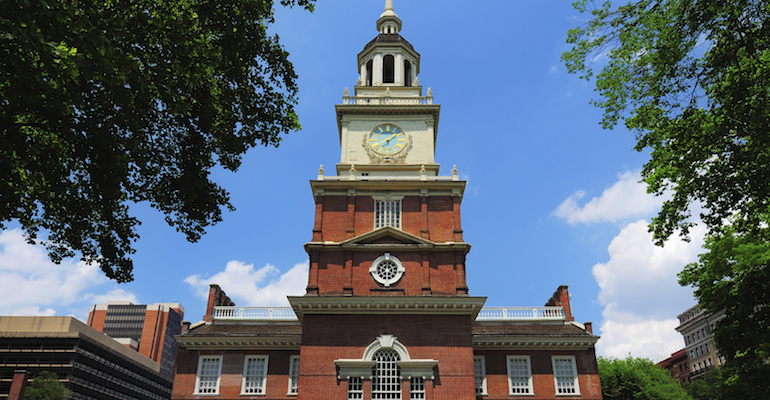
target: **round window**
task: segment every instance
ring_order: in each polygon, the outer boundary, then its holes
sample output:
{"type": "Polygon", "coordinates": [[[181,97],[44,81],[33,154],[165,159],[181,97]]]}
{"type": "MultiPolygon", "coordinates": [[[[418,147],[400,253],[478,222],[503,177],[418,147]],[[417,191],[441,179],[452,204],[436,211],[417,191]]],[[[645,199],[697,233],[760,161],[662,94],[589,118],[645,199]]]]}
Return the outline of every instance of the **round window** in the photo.
{"type": "Polygon", "coordinates": [[[387,287],[399,281],[405,272],[405,269],[400,261],[395,257],[387,253],[375,260],[369,270],[373,278],[379,283],[387,287]]]}

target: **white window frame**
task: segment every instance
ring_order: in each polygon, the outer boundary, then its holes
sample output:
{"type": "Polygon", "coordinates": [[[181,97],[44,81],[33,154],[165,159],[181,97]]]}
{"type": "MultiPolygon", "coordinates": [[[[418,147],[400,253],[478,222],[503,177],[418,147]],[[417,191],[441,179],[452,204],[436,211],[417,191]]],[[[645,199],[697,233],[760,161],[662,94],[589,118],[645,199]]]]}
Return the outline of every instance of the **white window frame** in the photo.
{"type": "MultiPolygon", "coordinates": [[[[506,367],[508,380],[509,394],[511,396],[534,396],[533,378],[532,374],[531,361],[530,356],[522,355],[507,355],[506,358],[506,367]],[[513,377],[511,367],[511,360],[525,360],[527,369],[527,385],[526,387],[527,393],[514,393],[513,377]]],[[[516,388],[520,388],[518,385],[516,388]]]]}
{"type": "Polygon", "coordinates": [[[363,399],[363,395],[364,391],[363,386],[363,379],[360,377],[349,377],[348,380],[348,390],[347,399],[352,400],[363,399]]]}
{"type": "Polygon", "coordinates": [[[552,356],[552,368],[554,380],[555,396],[580,396],[580,389],[578,376],[578,372],[576,367],[575,356],[569,355],[559,355],[555,356],[552,356]],[[556,360],[568,360],[571,364],[574,392],[572,393],[559,393],[559,387],[558,383],[560,378],[566,379],[570,378],[567,376],[561,377],[557,375],[556,360]]]}
{"type": "Polygon", "coordinates": [[[219,388],[221,379],[221,375],[223,356],[221,355],[200,355],[197,368],[195,385],[193,395],[210,396],[214,396],[219,394],[219,388]],[[205,360],[217,360],[216,383],[214,387],[213,392],[202,392],[201,389],[202,368],[205,360]]]}
{"type": "Polygon", "coordinates": [[[379,229],[385,227],[391,227],[397,229],[401,229],[403,222],[403,207],[402,200],[404,196],[393,196],[388,195],[384,196],[372,196],[374,200],[374,229],[379,229]],[[383,210],[381,216],[378,210],[380,204],[385,205],[386,203],[391,205],[384,210],[383,210]],[[397,215],[393,217],[392,207],[397,206],[397,215]]]}
{"type": "Polygon", "coordinates": [[[481,378],[481,392],[476,391],[476,395],[487,395],[487,381],[485,367],[485,356],[474,356],[474,389],[475,391],[478,387],[475,381],[479,378],[481,378]],[[480,368],[476,369],[478,365],[480,368]]]}
{"type": "Polygon", "coordinates": [[[300,356],[295,355],[290,357],[289,364],[288,378],[288,382],[287,395],[292,396],[296,396],[298,393],[298,387],[297,383],[298,379],[299,366],[300,356]]]}
{"type": "Polygon", "coordinates": [[[409,385],[409,400],[419,400],[426,399],[425,380],[423,377],[417,377],[415,376],[410,378],[409,385]]]}
{"type": "Polygon", "coordinates": [[[242,376],[241,395],[265,395],[266,393],[267,376],[269,357],[266,355],[248,355],[244,357],[243,371],[242,376]],[[248,364],[250,360],[256,360],[259,359],[264,359],[264,369],[261,375],[258,374],[253,376],[247,375],[248,368],[248,364]],[[250,378],[259,378],[260,376],[262,381],[261,386],[261,390],[257,387],[258,392],[247,392],[247,380],[250,378]]]}

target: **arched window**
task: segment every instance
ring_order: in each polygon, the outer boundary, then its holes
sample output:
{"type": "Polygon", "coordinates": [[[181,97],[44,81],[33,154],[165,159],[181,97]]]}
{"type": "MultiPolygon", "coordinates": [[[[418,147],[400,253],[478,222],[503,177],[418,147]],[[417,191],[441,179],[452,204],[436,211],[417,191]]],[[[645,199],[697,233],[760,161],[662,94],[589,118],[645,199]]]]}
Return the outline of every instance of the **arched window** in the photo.
{"type": "Polygon", "coordinates": [[[365,86],[372,86],[372,78],[373,72],[372,74],[373,68],[373,62],[374,61],[370,60],[366,63],[366,81],[365,86]]]}
{"type": "Polygon", "coordinates": [[[396,362],[400,360],[399,354],[394,349],[383,349],[376,352],[374,356],[375,364],[371,381],[371,397],[373,400],[378,399],[401,399],[401,378],[400,369],[396,362]]]}
{"type": "Polygon", "coordinates": [[[394,59],[393,55],[385,55],[383,58],[383,83],[394,83],[394,59]]]}
{"type": "Polygon", "coordinates": [[[411,86],[412,84],[411,64],[408,60],[404,60],[404,85],[407,86],[411,86]]]}

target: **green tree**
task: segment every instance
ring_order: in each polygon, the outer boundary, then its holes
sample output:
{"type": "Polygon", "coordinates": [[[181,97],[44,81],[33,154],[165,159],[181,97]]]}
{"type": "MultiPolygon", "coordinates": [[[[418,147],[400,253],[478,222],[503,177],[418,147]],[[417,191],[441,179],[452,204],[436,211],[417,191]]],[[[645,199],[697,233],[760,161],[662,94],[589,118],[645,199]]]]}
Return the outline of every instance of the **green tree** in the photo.
{"type": "Polygon", "coordinates": [[[702,378],[692,382],[686,383],[684,387],[688,394],[695,400],[714,400],[734,398],[737,397],[725,397],[723,394],[723,387],[724,379],[722,375],[723,368],[713,368],[706,373],[702,378]]]}
{"type": "MultiPolygon", "coordinates": [[[[708,310],[724,310],[726,316],[716,323],[715,338],[720,354],[726,358],[726,363],[719,368],[721,377],[725,381],[720,385],[709,385],[724,398],[757,399],[770,399],[770,387],[766,378],[770,375],[770,275],[770,227],[751,233],[741,235],[736,227],[728,225],[717,235],[707,237],[705,247],[709,251],[700,255],[698,262],[688,265],[679,275],[681,285],[692,285],[696,287],[696,295],[702,307],[708,310]]],[[[770,221],[764,213],[765,224],[770,221]]]]}
{"type": "Polygon", "coordinates": [[[650,150],[650,158],[641,172],[650,192],[658,195],[672,193],[650,225],[656,243],[660,245],[677,231],[687,239],[692,224],[691,209],[699,207],[700,219],[708,228],[707,250],[698,263],[688,266],[680,276],[680,284],[694,286],[701,305],[711,313],[725,310],[727,317],[716,325],[716,341],[728,361],[721,372],[726,384],[740,399],[769,398],[766,387],[757,386],[767,374],[768,310],[767,294],[770,281],[764,255],[770,247],[770,236],[767,232],[770,212],[770,15],[770,2],[757,0],[698,1],[686,0],[634,1],[616,8],[607,1],[597,8],[586,0],[576,2],[577,9],[592,15],[587,23],[569,32],[568,41],[574,46],[561,56],[569,70],[588,80],[594,79],[599,97],[593,103],[604,110],[603,127],[611,129],[621,121],[637,136],[636,151],[650,150]],[[602,66],[595,76],[594,65],[602,66]]]}
{"type": "Polygon", "coordinates": [[[70,394],[70,392],[65,385],[59,382],[57,375],[48,371],[42,371],[25,390],[23,400],[62,400],[67,399],[70,394]]]}
{"type": "Polygon", "coordinates": [[[650,360],[642,358],[634,358],[629,355],[626,359],[620,359],[599,357],[597,360],[603,396],[607,400],[691,400],[690,396],[684,390],[670,375],[668,371],[657,366],[650,360]]]}
{"type": "MultiPolygon", "coordinates": [[[[32,244],[42,235],[53,262],[79,254],[84,261],[98,263],[107,276],[120,282],[133,280],[131,258],[138,220],[129,213],[130,203],[146,201],[164,214],[166,221],[193,242],[199,239],[206,227],[221,220],[222,207],[232,209],[227,192],[208,177],[213,166],[236,171],[246,150],[258,145],[279,145],[280,135],[300,128],[294,109],[297,91],[296,76],[277,35],[268,35],[267,27],[273,20],[273,0],[102,0],[46,1],[10,0],[1,2],[0,33],[0,229],[9,221],[18,221],[32,244]]],[[[315,0],[280,0],[284,6],[299,5],[311,11],[315,0]]]]}

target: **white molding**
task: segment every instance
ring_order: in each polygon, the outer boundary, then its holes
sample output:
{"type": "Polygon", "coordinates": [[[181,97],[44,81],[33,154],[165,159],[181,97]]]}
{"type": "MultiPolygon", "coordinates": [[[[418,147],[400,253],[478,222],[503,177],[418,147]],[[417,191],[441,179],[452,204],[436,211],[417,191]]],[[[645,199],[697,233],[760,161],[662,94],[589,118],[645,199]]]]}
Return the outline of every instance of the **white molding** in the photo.
{"type": "Polygon", "coordinates": [[[269,365],[269,355],[246,355],[244,358],[243,367],[241,375],[241,388],[240,395],[266,395],[268,365],[269,365]],[[264,359],[264,368],[262,376],[261,374],[262,382],[261,391],[254,393],[245,393],[246,386],[247,370],[248,362],[252,359],[264,359]]]}
{"type": "Polygon", "coordinates": [[[534,396],[533,376],[532,374],[531,357],[528,355],[506,355],[506,366],[508,382],[509,392],[509,396],[534,396]],[[511,378],[510,359],[521,359],[526,360],[527,366],[528,379],[527,386],[529,393],[513,393],[513,388],[511,378]]]}
{"type": "Polygon", "coordinates": [[[473,338],[473,349],[526,349],[530,350],[541,349],[553,350],[557,349],[562,350],[587,350],[593,348],[599,337],[597,336],[586,336],[576,337],[562,336],[556,337],[534,336],[524,336],[510,337],[499,335],[501,336],[495,336],[477,337],[473,338]]]}
{"type": "Polygon", "coordinates": [[[271,336],[255,337],[244,336],[238,337],[218,337],[214,336],[204,337],[198,337],[181,335],[175,337],[180,347],[190,350],[219,349],[224,350],[253,350],[268,349],[297,350],[301,348],[301,337],[292,338],[271,336]]]}
{"type": "Polygon", "coordinates": [[[217,396],[219,393],[220,384],[221,380],[221,375],[223,360],[223,355],[200,355],[199,358],[194,388],[193,395],[198,396],[217,396]],[[203,363],[204,359],[218,359],[218,367],[216,384],[213,393],[199,393],[200,387],[201,370],[203,363]]]}
{"type": "Polygon", "coordinates": [[[474,320],[486,300],[486,297],[472,297],[468,296],[446,297],[429,296],[411,297],[399,297],[315,296],[289,296],[288,299],[300,319],[303,314],[367,314],[371,315],[386,314],[470,315],[474,320]]]}
{"type": "Polygon", "coordinates": [[[406,270],[402,263],[397,257],[393,256],[389,253],[385,253],[385,254],[375,259],[369,269],[370,274],[375,281],[386,287],[388,287],[400,281],[406,270]],[[394,276],[390,278],[385,278],[378,273],[378,267],[385,262],[393,263],[395,266],[394,276]]]}
{"type": "Polygon", "coordinates": [[[434,368],[438,365],[438,360],[428,359],[411,359],[407,348],[392,335],[382,335],[378,337],[365,349],[361,359],[339,359],[334,361],[339,369],[338,379],[347,380],[351,377],[359,377],[363,379],[371,379],[373,370],[376,363],[374,357],[377,352],[384,349],[394,350],[399,356],[400,360],[396,362],[400,369],[402,379],[408,379],[414,377],[426,379],[434,379],[434,368]]]}
{"type": "Polygon", "coordinates": [[[576,396],[580,396],[579,374],[577,370],[576,363],[576,357],[573,355],[551,355],[552,365],[552,373],[554,381],[554,385],[555,395],[559,397],[576,396]],[[562,358],[571,359],[572,370],[574,375],[573,378],[576,393],[558,393],[558,385],[555,364],[555,359],[562,358]]]}

